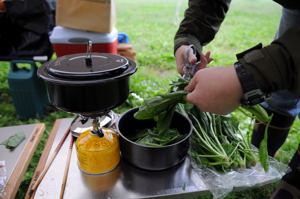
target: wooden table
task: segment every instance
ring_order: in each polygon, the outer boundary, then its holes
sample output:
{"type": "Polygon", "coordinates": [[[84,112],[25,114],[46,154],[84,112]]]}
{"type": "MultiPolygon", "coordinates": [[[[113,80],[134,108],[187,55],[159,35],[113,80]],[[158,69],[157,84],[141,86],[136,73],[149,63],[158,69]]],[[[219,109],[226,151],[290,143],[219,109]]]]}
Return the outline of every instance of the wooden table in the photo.
{"type": "Polygon", "coordinates": [[[45,129],[45,124],[41,123],[36,124],[24,125],[6,127],[0,128],[0,142],[2,142],[11,136],[19,132],[23,132],[26,137],[14,150],[7,149],[4,145],[0,145],[0,160],[5,160],[5,162],[7,173],[7,183],[4,190],[3,198],[7,199],[14,198],[17,192],[21,182],[24,174],[26,171],[28,166],[37,146],[40,139],[45,129]]]}

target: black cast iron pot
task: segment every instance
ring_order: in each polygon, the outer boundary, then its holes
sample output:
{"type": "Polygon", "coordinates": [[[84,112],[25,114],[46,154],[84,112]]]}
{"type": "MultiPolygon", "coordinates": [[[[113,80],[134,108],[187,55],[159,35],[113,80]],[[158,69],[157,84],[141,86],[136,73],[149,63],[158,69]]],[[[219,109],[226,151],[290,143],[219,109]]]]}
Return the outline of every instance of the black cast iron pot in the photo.
{"type": "Polygon", "coordinates": [[[56,107],[64,111],[80,114],[86,116],[96,116],[101,115],[118,106],[127,99],[129,92],[129,76],[136,72],[137,68],[135,62],[125,57],[113,54],[103,53],[93,53],[89,54],[75,54],[61,57],[53,61],[47,62],[38,69],[38,76],[42,78],[46,83],[50,102],[56,107]]]}
{"type": "Polygon", "coordinates": [[[181,134],[187,134],[184,138],[175,143],[165,146],[157,147],[159,146],[148,146],[139,144],[132,141],[127,137],[134,137],[138,133],[138,129],[148,128],[152,128],[156,126],[156,122],[153,120],[138,120],[133,117],[134,113],[138,111],[138,108],[134,108],[126,112],[121,115],[117,123],[117,129],[120,135],[119,139],[120,141],[120,146],[122,157],[127,161],[133,165],[139,168],[156,171],[166,169],[174,166],[180,163],[185,159],[190,145],[189,138],[192,132],[192,125],[189,119],[184,116],[178,112],[175,112],[171,124],[171,128],[177,128],[181,134]]]}

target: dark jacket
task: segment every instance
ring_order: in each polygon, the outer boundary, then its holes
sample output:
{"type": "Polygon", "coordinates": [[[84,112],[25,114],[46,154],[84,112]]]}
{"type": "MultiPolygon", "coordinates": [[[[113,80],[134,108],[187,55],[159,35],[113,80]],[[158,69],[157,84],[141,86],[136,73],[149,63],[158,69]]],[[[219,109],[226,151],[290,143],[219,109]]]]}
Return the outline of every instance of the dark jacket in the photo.
{"type": "Polygon", "coordinates": [[[294,29],[290,29],[283,34],[280,38],[274,41],[269,45],[261,49],[252,51],[248,53],[242,58],[239,61],[243,64],[245,68],[253,74],[256,81],[258,85],[263,91],[267,92],[271,92],[280,90],[287,89],[295,93],[300,93],[300,28],[296,28],[294,29]]]}
{"type": "Polygon", "coordinates": [[[1,43],[0,52],[0,60],[25,59],[33,59],[34,56],[43,56],[47,55],[51,59],[52,51],[51,44],[49,40],[49,29],[48,25],[49,19],[49,14],[50,10],[46,1],[42,0],[20,0],[18,1],[4,1],[6,9],[6,12],[0,13],[0,45],[1,43]]]}
{"type": "MultiPolygon", "coordinates": [[[[300,29],[291,29],[270,45],[261,49],[252,51],[239,60],[250,72],[252,72],[259,87],[264,91],[271,92],[284,89],[288,89],[296,93],[300,93],[300,29]]],[[[174,43],[174,51],[182,45],[194,44],[199,54],[201,51],[203,46],[210,42],[214,37],[224,19],[231,0],[189,0],[189,7],[185,12],[185,16],[175,36],[174,43]]],[[[300,9],[300,0],[274,0],[284,7],[289,8],[300,9]]]]}

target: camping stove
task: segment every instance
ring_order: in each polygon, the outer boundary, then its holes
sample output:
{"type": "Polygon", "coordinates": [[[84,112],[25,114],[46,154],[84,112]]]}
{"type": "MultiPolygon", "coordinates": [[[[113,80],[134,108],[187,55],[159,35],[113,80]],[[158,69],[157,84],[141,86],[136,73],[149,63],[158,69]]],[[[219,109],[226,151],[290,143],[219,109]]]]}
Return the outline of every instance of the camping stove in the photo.
{"type": "Polygon", "coordinates": [[[106,128],[110,128],[114,129],[114,126],[118,118],[118,114],[112,111],[108,111],[108,112],[98,116],[92,117],[77,115],[74,119],[71,124],[71,128],[70,129],[73,136],[77,137],[84,132],[88,130],[92,130],[93,128],[93,122],[99,122],[99,128],[103,128],[102,127],[106,128]]]}
{"type": "Polygon", "coordinates": [[[120,105],[127,99],[129,92],[129,76],[136,72],[137,68],[135,62],[125,57],[113,54],[105,53],[92,53],[92,43],[89,41],[86,55],[83,53],[64,56],[52,61],[46,63],[38,69],[38,76],[45,81],[50,101],[55,107],[64,111],[74,113],[78,115],[73,121],[70,128],[73,135],[77,137],[76,142],[76,148],[79,168],[84,172],[92,175],[103,174],[111,171],[116,168],[120,161],[120,153],[118,133],[112,127],[116,120],[116,115],[112,110],[120,105]]]}

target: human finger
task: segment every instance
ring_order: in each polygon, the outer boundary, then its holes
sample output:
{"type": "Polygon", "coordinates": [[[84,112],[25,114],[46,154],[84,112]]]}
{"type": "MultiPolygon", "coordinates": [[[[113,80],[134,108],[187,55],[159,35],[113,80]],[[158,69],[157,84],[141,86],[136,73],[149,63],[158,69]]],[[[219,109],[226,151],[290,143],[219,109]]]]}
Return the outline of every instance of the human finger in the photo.
{"type": "Polygon", "coordinates": [[[193,92],[188,93],[186,97],[186,101],[192,104],[196,104],[197,101],[195,100],[197,100],[196,93],[192,91],[193,92]]]}
{"type": "Polygon", "coordinates": [[[184,61],[184,54],[186,50],[186,48],[189,46],[185,45],[183,45],[181,46],[177,49],[175,53],[176,61],[177,71],[181,74],[185,73],[184,72],[183,69],[185,64],[184,61]]]}
{"type": "Polygon", "coordinates": [[[197,58],[193,51],[191,49],[188,56],[190,56],[188,58],[188,62],[192,64],[196,63],[197,62],[197,58]]]}
{"type": "Polygon", "coordinates": [[[202,69],[206,67],[206,66],[214,59],[210,57],[210,51],[208,51],[204,56],[203,53],[200,57],[200,63],[198,69],[202,69]]]}
{"type": "Polygon", "coordinates": [[[194,78],[193,77],[187,86],[186,86],[184,90],[190,91],[194,90],[195,87],[197,83],[197,81],[195,77],[194,78]]]}

